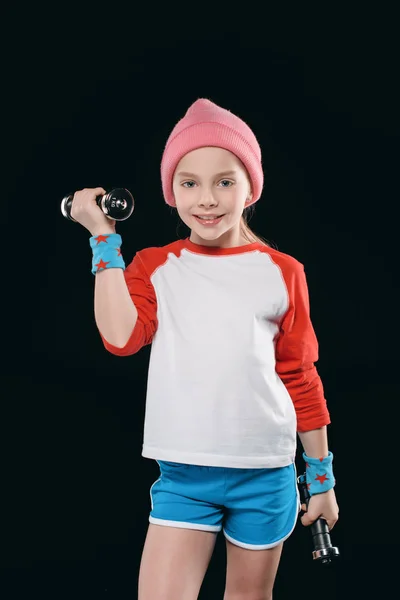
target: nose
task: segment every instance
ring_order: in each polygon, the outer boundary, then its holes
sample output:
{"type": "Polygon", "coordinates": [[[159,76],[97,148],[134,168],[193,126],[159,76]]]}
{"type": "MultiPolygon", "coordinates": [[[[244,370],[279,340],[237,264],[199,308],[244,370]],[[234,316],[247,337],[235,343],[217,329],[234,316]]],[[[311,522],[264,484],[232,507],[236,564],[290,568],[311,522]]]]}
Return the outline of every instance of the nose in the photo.
{"type": "Polygon", "coordinates": [[[203,193],[199,199],[198,204],[199,207],[213,207],[217,205],[217,203],[215,199],[212,194],[213,193],[203,193]]]}

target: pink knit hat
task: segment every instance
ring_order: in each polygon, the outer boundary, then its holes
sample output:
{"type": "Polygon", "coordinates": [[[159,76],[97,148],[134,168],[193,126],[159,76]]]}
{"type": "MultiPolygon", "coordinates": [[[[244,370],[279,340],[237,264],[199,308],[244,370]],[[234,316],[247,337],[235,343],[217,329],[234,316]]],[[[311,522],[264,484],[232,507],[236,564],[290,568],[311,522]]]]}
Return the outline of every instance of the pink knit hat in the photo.
{"type": "Polygon", "coordinates": [[[172,206],[176,206],[173,194],[172,184],[174,172],[181,158],[189,152],[201,147],[210,146],[223,148],[235,154],[243,163],[247,170],[252,184],[252,198],[245,206],[249,206],[260,198],[264,179],[261,161],[261,150],[255,135],[246,123],[228,110],[224,109],[207,99],[201,98],[192,104],[183,118],[176,124],[167,141],[161,161],[161,176],[163,193],[166,203],[172,206]]]}

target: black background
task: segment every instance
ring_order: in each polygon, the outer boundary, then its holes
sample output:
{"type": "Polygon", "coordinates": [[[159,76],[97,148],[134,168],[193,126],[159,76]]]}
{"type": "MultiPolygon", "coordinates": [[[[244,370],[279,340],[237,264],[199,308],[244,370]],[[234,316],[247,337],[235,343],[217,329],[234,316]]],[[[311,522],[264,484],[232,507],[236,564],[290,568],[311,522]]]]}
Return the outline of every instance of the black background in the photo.
{"type": "MultiPolygon", "coordinates": [[[[188,233],[162,198],[159,167],[164,144],[173,126],[197,98],[205,97],[241,116],[255,131],[263,152],[265,187],[249,226],[282,250],[304,263],[308,280],[313,323],[320,343],[319,373],[322,377],[332,421],[327,431],[334,461],[340,517],[331,538],[341,551],[341,560],[327,570],[312,562],[310,533],[300,522],[284,547],[273,598],[382,598],[396,576],[399,382],[398,187],[399,106],[398,73],[399,50],[395,16],[382,4],[371,12],[363,5],[337,12],[331,7],[299,10],[287,5],[277,15],[260,6],[183,5],[173,13],[170,5],[122,9],[116,5],[86,9],[59,4],[44,8],[19,5],[4,15],[2,43],[3,251],[2,255],[3,343],[1,378],[1,586],[2,600],[31,597],[117,600],[136,598],[137,575],[150,511],[149,488],[158,476],[158,465],[141,457],[141,449],[149,347],[132,357],[120,358],[105,352],[94,323],[90,239],[87,230],[61,217],[61,197],[84,187],[127,187],[135,196],[136,208],[131,218],[118,224],[126,263],[142,248],[167,244],[188,233]]],[[[224,540],[220,537],[199,598],[212,600],[223,597],[225,570],[224,540]]]]}

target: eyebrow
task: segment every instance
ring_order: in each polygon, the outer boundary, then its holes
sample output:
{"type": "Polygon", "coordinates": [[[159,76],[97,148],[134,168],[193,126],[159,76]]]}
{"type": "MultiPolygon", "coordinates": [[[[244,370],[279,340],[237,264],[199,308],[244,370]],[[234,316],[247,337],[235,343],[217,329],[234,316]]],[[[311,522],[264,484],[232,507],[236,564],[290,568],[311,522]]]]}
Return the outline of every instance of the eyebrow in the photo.
{"type": "MultiPolygon", "coordinates": [[[[231,170],[227,171],[225,171],[215,174],[215,177],[237,175],[237,171],[231,170]]],[[[177,176],[183,177],[181,176],[188,177],[197,177],[197,175],[192,173],[181,171],[177,173],[177,176]]]]}

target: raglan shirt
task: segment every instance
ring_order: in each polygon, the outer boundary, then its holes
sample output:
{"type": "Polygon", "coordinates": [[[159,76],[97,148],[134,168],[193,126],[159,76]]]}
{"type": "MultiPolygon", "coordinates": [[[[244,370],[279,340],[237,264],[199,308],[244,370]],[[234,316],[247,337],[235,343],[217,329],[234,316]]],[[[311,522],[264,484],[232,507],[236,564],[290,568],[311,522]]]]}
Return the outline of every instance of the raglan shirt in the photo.
{"type": "Polygon", "coordinates": [[[273,468],[294,463],[297,443],[296,433],[316,429],[331,423],[322,383],[314,363],[318,360],[318,344],[310,317],[309,295],[304,267],[297,259],[258,242],[234,248],[214,248],[195,244],[187,238],[162,247],[147,248],[137,252],[123,273],[138,314],[137,322],[126,345],[122,349],[112,345],[100,334],[105,348],[116,356],[130,356],[151,343],[143,440],[142,456],[153,459],[200,465],[245,468],[273,468]]]}

